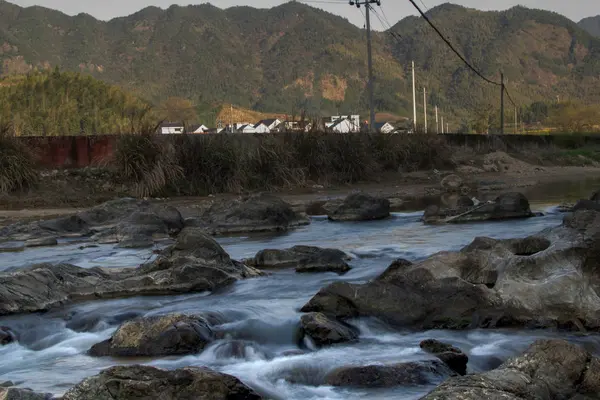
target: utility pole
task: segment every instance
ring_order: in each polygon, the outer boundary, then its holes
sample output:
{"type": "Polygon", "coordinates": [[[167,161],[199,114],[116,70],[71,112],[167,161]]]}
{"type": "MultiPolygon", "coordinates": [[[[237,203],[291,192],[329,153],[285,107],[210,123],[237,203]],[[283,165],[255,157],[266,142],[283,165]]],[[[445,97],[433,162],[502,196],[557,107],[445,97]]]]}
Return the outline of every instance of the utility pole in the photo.
{"type": "Polygon", "coordinates": [[[416,95],[415,74],[415,65],[413,60],[412,65],[412,81],[413,101],[413,128],[415,133],[416,133],[417,127],[417,121],[416,100],[416,95]]]}
{"type": "Polygon", "coordinates": [[[442,114],[441,121],[441,130],[442,132],[440,133],[444,134],[444,118],[442,114]]]}
{"type": "Polygon", "coordinates": [[[447,123],[446,126],[446,132],[448,135],[449,131],[449,123],[447,123]]]}
{"type": "Polygon", "coordinates": [[[438,134],[440,133],[439,129],[438,112],[438,107],[436,104],[435,109],[436,126],[436,134],[438,134]]]}
{"type": "Polygon", "coordinates": [[[501,73],[501,115],[500,122],[501,126],[500,133],[504,135],[504,94],[505,90],[504,79],[504,75],[505,74],[501,73]]]}
{"type": "Polygon", "coordinates": [[[367,38],[368,66],[368,82],[369,104],[370,114],[369,129],[370,133],[375,131],[375,120],[374,97],[373,77],[372,58],[371,30],[370,21],[370,14],[371,4],[381,5],[381,0],[350,0],[349,3],[352,6],[356,5],[359,9],[361,5],[365,6],[367,38]]]}
{"type": "Polygon", "coordinates": [[[426,88],[423,88],[424,100],[424,129],[425,133],[428,133],[427,120],[427,101],[426,92],[426,88]]]}
{"type": "Polygon", "coordinates": [[[517,107],[515,107],[515,134],[518,134],[518,120],[517,107]]]}

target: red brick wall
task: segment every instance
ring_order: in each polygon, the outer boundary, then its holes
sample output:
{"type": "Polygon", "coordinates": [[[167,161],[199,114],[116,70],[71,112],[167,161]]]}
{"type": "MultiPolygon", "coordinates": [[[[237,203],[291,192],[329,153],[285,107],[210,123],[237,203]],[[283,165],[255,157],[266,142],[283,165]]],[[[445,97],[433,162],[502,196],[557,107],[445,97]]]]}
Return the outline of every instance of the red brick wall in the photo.
{"type": "Polygon", "coordinates": [[[113,152],[118,137],[114,135],[108,135],[104,136],[74,136],[52,137],[22,137],[21,140],[34,151],[41,167],[50,168],[80,168],[97,164],[109,159],[113,152]]]}

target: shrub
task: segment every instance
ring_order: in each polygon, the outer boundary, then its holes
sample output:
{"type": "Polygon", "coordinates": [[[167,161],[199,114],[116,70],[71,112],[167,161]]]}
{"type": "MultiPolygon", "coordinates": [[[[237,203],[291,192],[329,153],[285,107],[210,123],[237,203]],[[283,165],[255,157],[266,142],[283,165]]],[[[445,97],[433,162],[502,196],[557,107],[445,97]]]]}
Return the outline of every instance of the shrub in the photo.
{"type": "Polygon", "coordinates": [[[183,176],[183,170],[178,164],[177,154],[172,143],[156,135],[143,134],[122,135],[117,142],[114,158],[114,163],[125,179],[129,180],[134,183],[134,192],[136,196],[143,197],[158,195],[170,184],[183,176]]]}
{"type": "Polygon", "coordinates": [[[5,133],[0,133],[0,193],[3,194],[25,189],[34,185],[38,179],[35,158],[29,148],[17,140],[16,138],[5,133]]]}

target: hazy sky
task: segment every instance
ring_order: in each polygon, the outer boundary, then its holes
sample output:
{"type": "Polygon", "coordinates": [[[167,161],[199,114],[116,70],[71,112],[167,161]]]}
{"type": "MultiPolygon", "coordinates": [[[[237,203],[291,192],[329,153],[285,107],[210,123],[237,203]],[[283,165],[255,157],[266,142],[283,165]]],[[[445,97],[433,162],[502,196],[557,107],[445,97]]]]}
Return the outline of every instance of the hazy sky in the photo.
{"type": "MultiPolygon", "coordinates": [[[[8,0],[22,6],[39,5],[60,10],[68,14],[87,13],[104,20],[119,16],[129,15],[149,5],[153,5],[165,8],[174,3],[184,5],[192,3],[197,4],[208,2],[204,0],[197,1],[191,0],[79,0],[8,0]]],[[[451,2],[469,7],[495,10],[508,8],[520,4],[532,8],[542,8],[558,12],[576,21],[585,17],[600,15],[600,0],[455,0],[451,2]]],[[[357,8],[349,6],[346,0],[306,0],[305,2],[311,5],[348,18],[356,24],[363,25],[362,16],[357,8]]],[[[391,24],[410,14],[414,14],[415,10],[408,0],[382,0],[383,11],[391,24]]],[[[286,2],[281,0],[212,0],[211,3],[223,8],[240,5],[250,5],[256,7],[271,7],[286,2]]],[[[447,1],[433,0],[420,0],[416,3],[430,8],[447,1]]],[[[381,24],[375,18],[373,27],[381,30],[381,24]]]]}

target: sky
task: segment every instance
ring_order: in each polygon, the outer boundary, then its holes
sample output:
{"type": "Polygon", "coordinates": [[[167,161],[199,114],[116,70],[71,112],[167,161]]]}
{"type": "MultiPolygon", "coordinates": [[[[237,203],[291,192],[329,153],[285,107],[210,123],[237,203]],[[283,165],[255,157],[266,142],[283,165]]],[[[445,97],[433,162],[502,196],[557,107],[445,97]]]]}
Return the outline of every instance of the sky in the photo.
{"type": "MultiPolygon", "coordinates": [[[[50,8],[57,9],[71,15],[83,12],[90,14],[99,19],[106,20],[115,17],[129,15],[147,6],[153,5],[165,8],[174,3],[182,5],[204,3],[208,0],[190,0],[185,1],[175,0],[28,0],[7,0],[11,2],[23,6],[40,5],[50,8]]],[[[600,0],[453,0],[452,3],[484,10],[500,10],[509,8],[516,5],[521,5],[532,8],[542,8],[560,13],[577,22],[585,17],[600,15],[600,0]]],[[[347,18],[352,22],[360,26],[364,25],[363,17],[360,11],[350,6],[346,0],[305,0],[303,2],[347,18]]],[[[417,12],[408,0],[382,0],[382,11],[392,25],[401,19],[417,12]]],[[[260,8],[268,8],[287,2],[283,0],[211,0],[212,4],[222,8],[243,5],[248,5],[260,8]]],[[[432,0],[418,0],[417,4],[423,8],[430,8],[448,1],[432,0]]],[[[383,30],[382,24],[374,18],[374,29],[383,30]]]]}

